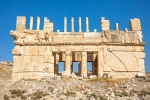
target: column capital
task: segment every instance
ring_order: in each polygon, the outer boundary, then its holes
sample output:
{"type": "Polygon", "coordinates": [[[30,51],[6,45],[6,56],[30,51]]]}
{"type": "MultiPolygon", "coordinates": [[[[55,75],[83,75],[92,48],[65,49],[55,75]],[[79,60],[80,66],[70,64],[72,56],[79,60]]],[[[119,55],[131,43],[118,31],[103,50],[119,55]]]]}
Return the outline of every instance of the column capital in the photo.
{"type": "Polygon", "coordinates": [[[87,54],[87,52],[82,52],[82,54],[81,52],[82,56],[86,56],[87,54]]]}
{"type": "Polygon", "coordinates": [[[66,56],[71,56],[72,53],[69,51],[67,51],[66,54],[66,56]]]}

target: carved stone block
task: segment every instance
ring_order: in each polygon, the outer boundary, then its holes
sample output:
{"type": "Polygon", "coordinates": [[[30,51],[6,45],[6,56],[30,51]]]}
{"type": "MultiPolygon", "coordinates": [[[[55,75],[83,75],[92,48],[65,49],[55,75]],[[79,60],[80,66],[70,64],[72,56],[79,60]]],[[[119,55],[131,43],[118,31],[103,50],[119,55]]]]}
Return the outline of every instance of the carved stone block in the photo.
{"type": "Polygon", "coordinates": [[[17,16],[16,29],[16,30],[20,30],[24,31],[26,28],[26,17],[22,16],[17,16]]]}
{"type": "Polygon", "coordinates": [[[130,22],[130,30],[133,31],[140,31],[141,30],[141,26],[140,21],[138,18],[133,18],[135,19],[131,19],[130,22]]]}

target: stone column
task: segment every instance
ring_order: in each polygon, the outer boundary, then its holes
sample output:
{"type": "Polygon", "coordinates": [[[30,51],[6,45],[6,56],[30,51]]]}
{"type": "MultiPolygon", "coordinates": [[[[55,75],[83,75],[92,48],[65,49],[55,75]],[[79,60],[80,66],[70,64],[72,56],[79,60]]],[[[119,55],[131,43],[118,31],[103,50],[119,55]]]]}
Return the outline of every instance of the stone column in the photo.
{"type": "Polygon", "coordinates": [[[103,59],[103,52],[101,51],[99,51],[97,57],[97,61],[98,59],[97,64],[97,69],[98,77],[102,77],[103,75],[103,69],[102,65],[103,59]]]}
{"type": "Polygon", "coordinates": [[[72,16],[71,21],[71,32],[74,32],[74,18],[72,16]]]}
{"type": "Polygon", "coordinates": [[[82,52],[81,65],[81,77],[86,78],[87,76],[87,53],[86,52],[82,52]]]}
{"type": "Polygon", "coordinates": [[[97,29],[94,29],[94,32],[97,32],[97,29]]]}
{"type": "Polygon", "coordinates": [[[67,19],[68,18],[64,17],[64,32],[67,32],[67,19]]]}
{"type": "Polygon", "coordinates": [[[30,17],[30,30],[34,29],[33,28],[33,17],[30,17]]]}
{"type": "Polygon", "coordinates": [[[88,21],[88,17],[86,17],[86,32],[89,32],[89,26],[88,21]]]}
{"type": "Polygon", "coordinates": [[[80,16],[78,21],[79,25],[79,32],[82,32],[81,27],[81,18],[80,16]]]}
{"type": "Polygon", "coordinates": [[[115,28],[115,30],[119,30],[118,27],[118,23],[116,23],[115,28]]]}
{"type": "Polygon", "coordinates": [[[65,65],[65,69],[66,75],[67,73],[70,77],[71,71],[71,67],[70,58],[71,52],[66,52],[65,65]]]}
{"type": "Polygon", "coordinates": [[[78,64],[78,76],[81,76],[81,61],[79,61],[78,64]]]}
{"type": "Polygon", "coordinates": [[[97,75],[97,53],[95,52],[94,51],[93,56],[92,69],[92,73],[93,75],[97,75]]]}
{"type": "Polygon", "coordinates": [[[55,55],[54,53],[54,74],[58,74],[59,73],[58,70],[59,56],[60,55],[56,53],[55,55]]]}
{"type": "Polygon", "coordinates": [[[37,17],[37,30],[41,29],[40,28],[40,17],[37,17]]]}

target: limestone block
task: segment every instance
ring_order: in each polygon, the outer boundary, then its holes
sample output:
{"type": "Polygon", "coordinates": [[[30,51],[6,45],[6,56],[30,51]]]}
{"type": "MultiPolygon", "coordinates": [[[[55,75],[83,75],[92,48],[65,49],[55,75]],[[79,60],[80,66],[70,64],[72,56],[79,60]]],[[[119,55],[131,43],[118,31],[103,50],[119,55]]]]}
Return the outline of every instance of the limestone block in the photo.
{"type": "Polygon", "coordinates": [[[22,16],[17,16],[16,29],[16,30],[20,30],[24,31],[26,28],[26,17],[22,16]]]}
{"type": "Polygon", "coordinates": [[[144,47],[142,46],[133,46],[133,51],[136,52],[144,52],[144,47]]]}
{"type": "Polygon", "coordinates": [[[43,79],[41,78],[46,76],[45,73],[41,72],[28,72],[26,73],[19,73],[20,75],[20,79],[29,79],[34,80],[34,79],[38,80],[43,79]]]}
{"type": "Polygon", "coordinates": [[[53,32],[53,23],[51,23],[45,16],[44,21],[44,26],[43,30],[48,30],[52,32],[53,32]]]}
{"type": "Polygon", "coordinates": [[[143,36],[141,31],[137,31],[137,32],[139,43],[142,43],[143,41],[143,36]]]}
{"type": "Polygon", "coordinates": [[[103,70],[104,72],[108,72],[112,71],[111,68],[112,67],[106,64],[103,66],[103,70]]]}
{"type": "Polygon", "coordinates": [[[20,63],[20,56],[13,56],[13,63],[12,72],[14,73],[19,71],[20,63]]]}
{"type": "Polygon", "coordinates": [[[20,54],[22,55],[29,56],[33,56],[31,55],[36,56],[38,55],[38,53],[37,46],[21,46],[20,49],[20,54]]]}
{"type": "Polygon", "coordinates": [[[121,59],[117,59],[119,58],[114,55],[114,54],[110,52],[109,54],[109,52],[105,52],[104,55],[104,60],[105,64],[104,62],[104,67],[103,67],[105,70],[110,67],[113,69],[111,70],[118,71],[126,71],[126,67],[124,65],[120,60],[121,59]],[[105,67],[106,67],[106,68],[105,69],[105,67]]]}
{"type": "Polygon", "coordinates": [[[30,62],[31,60],[31,62],[44,63],[44,62],[50,60],[50,59],[47,60],[47,56],[45,59],[45,56],[31,56],[30,62]]]}
{"type": "Polygon", "coordinates": [[[108,46],[108,51],[118,51],[118,46],[108,46]]]}
{"type": "Polygon", "coordinates": [[[38,49],[39,55],[48,55],[46,56],[51,55],[52,55],[52,52],[50,50],[50,46],[38,46],[38,49]]]}
{"type": "Polygon", "coordinates": [[[110,23],[109,20],[102,19],[101,21],[101,25],[102,31],[105,30],[109,30],[110,23]]]}
{"type": "Polygon", "coordinates": [[[44,63],[50,63],[52,61],[52,57],[50,56],[43,56],[44,58],[44,63]]]}
{"type": "MultiPolygon", "coordinates": [[[[116,58],[116,59],[120,60],[120,64],[119,64],[116,62],[119,66],[121,63],[123,64],[126,71],[139,71],[140,66],[139,66],[137,58],[132,52],[112,52],[112,53],[116,58]]],[[[119,68],[117,67],[114,69],[119,70],[119,68]]]]}
{"type": "Polygon", "coordinates": [[[137,58],[138,59],[144,59],[145,57],[145,53],[143,52],[133,52],[133,53],[137,58]]]}
{"type": "Polygon", "coordinates": [[[53,74],[54,77],[54,64],[50,63],[45,63],[45,73],[53,75],[51,74],[53,74]]]}
{"type": "Polygon", "coordinates": [[[11,75],[11,80],[14,81],[18,81],[19,80],[19,76],[18,73],[14,73],[14,71],[11,75]]]}
{"type": "Polygon", "coordinates": [[[140,31],[141,30],[141,26],[140,21],[138,18],[133,18],[135,19],[131,19],[130,22],[130,30],[133,31],[140,31]]]}
{"type": "Polygon", "coordinates": [[[126,51],[128,51],[132,52],[133,51],[133,47],[131,46],[124,46],[126,47],[126,51]]]}
{"type": "Polygon", "coordinates": [[[13,50],[12,49],[12,54],[15,55],[19,55],[20,53],[20,46],[18,45],[17,44],[13,50]]]}
{"type": "Polygon", "coordinates": [[[30,65],[29,65],[32,60],[31,61],[31,56],[20,56],[19,59],[19,63],[18,72],[22,72],[26,71],[29,66],[30,69],[30,65]]]}
{"type": "Polygon", "coordinates": [[[25,68],[24,71],[27,72],[35,72],[39,71],[43,72],[43,70],[45,67],[44,68],[44,63],[31,62],[29,63],[28,64],[25,68]]]}

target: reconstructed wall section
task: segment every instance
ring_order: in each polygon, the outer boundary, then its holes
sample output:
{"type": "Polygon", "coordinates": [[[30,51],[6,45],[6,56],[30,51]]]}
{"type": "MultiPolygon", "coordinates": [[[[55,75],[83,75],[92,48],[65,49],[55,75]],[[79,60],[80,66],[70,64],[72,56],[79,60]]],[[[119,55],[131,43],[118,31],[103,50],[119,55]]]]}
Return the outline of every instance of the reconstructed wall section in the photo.
{"type": "Polygon", "coordinates": [[[44,18],[44,26],[43,30],[40,30],[40,17],[37,18],[37,29],[33,31],[33,17],[30,17],[30,28],[26,30],[26,18],[18,15],[17,20],[16,31],[10,31],[10,35],[14,38],[15,47],[12,51],[13,57],[13,61],[12,80],[29,79],[40,79],[44,77],[50,76],[54,76],[56,74],[60,74],[58,70],[58,62],[61,61],[65,63],[64,69],[66,75],[70,76],[73,71],[72,62],[78,62],[78,73],[77,75],[85,78],[88,77],[87,70],[87,62],[92,62],[92,74],[97,76],[102,77],[104,73],[106,73],[114,78],[130,78],[134,77],[139,72],[145,75],[144,59],[145,57],[144,48],[144,44],[142,40],[142,35],[140,23],[140,20],[136,18],[130,20],[130,30],[129,32],[126,27],[125,30],[121,30],[119,31],[117,22],[115,26],[115,30],[109,30],[110,23],[109,20],[105,20],[104,18],[101,18],[101,22],[102,32],[97,32],[95,28],[93,32],[89,32],[88,18],[86,16],[86,32],[82,32],[81,27],[81,18],[78,19],[79,25],[79,32],[74,32],[74,20],[75,19],[71,18],[71,32],[67,32],[67,23],[66,25],[67,17],[64,18],[64,32],[56,31],[58,32],[53,32],[53,24],[46,18],[44,18]]]}

